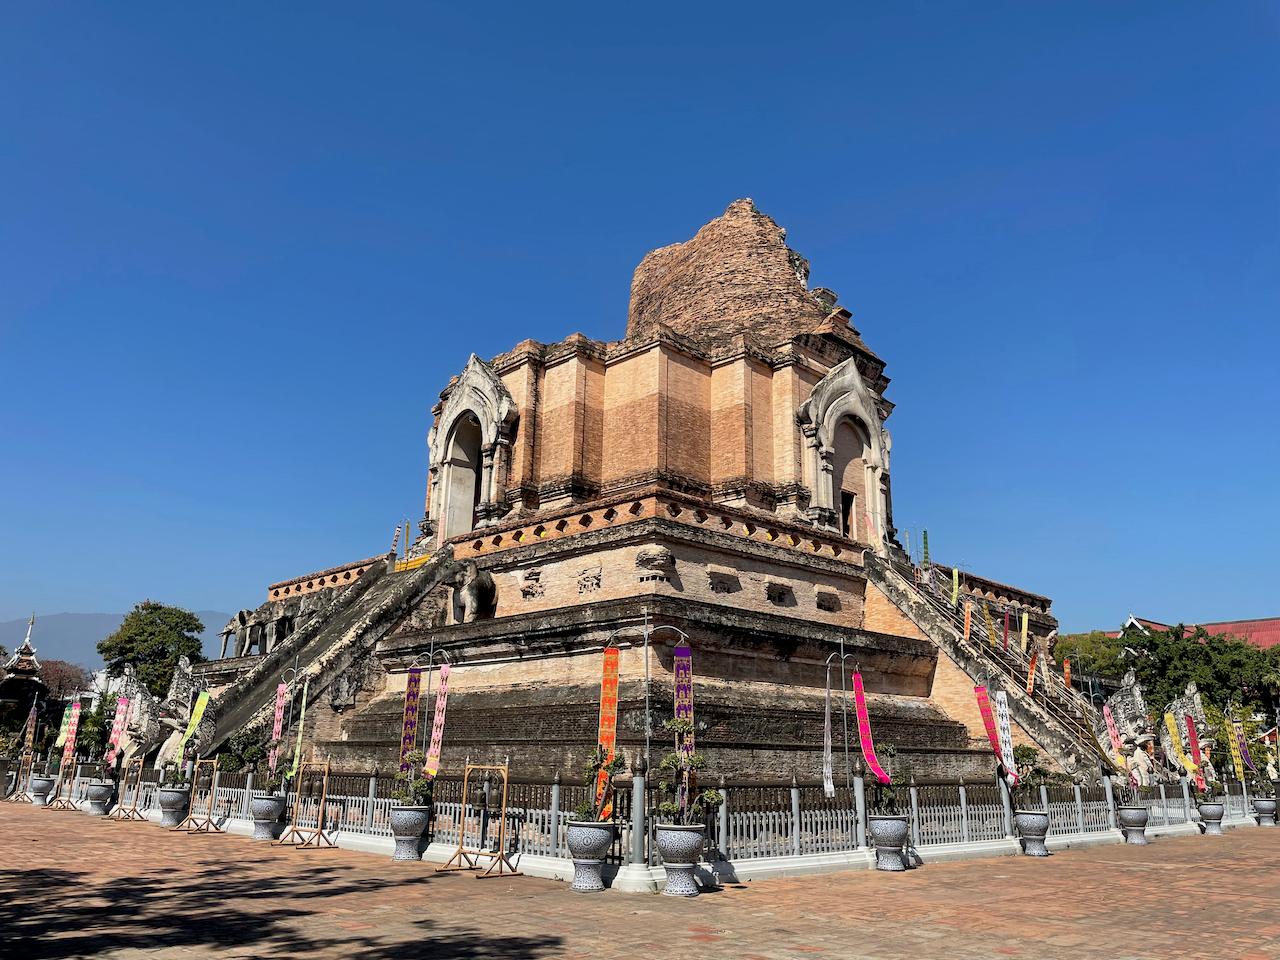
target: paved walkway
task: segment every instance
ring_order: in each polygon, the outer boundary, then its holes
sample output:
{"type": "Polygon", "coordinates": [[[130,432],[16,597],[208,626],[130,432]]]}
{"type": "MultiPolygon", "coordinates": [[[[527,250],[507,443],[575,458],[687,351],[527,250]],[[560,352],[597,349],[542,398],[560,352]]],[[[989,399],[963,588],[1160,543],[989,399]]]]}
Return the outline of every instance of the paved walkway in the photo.
{"type": "Polygon", "coordinates": [[[80,814],[5,804],[0,806],[0,957],[31,959],[73,957],[356,957],[380,960],[483,958],[783,958],[805,957],[912,958],[1199,958],[1254,960],[1280,957],[1280,830],[1236,829],[1223,836],[1162,839],[1145,848],[1110,846],[1060,853],[1048,859],[1005,858],[930,865],[901,876],[864,871],[791,880],[755,881],[690,901],[643,895],[572,895],[565,884],[526,877],[478,881],[470,875],[435,874],[430,866],[337,850],[300,852],[238,837],[174,834],[150,824],[105,822],[80,814]]]}

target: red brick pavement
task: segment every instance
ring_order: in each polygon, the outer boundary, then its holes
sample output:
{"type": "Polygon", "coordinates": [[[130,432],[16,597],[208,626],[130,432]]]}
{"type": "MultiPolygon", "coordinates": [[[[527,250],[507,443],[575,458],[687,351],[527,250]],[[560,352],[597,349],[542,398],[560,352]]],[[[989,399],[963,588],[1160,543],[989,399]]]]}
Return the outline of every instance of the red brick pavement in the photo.
{"type": "Polygon", "coordinates": [[[386,858],[337,850],[300,852],[231,836],[174,834],[149,824],[104,822],[79,813],[0,806],[0,957],[28,960],[70,957],[359,957],[373,960],[572,957],[609,958],[923,958],[1197,958],[1261,960],[1280,956],[1280,830],[1238,829],[1221,838],[1193,837],[1159,840],[1147,847],[1110,846],[1060,853],[1046,860],[1007,858],[930,865],[903,875],[858,872],[745,884],[689,901],[642,895],[572,895],[565,884],[526,877],[478,881],[469,875],[435,874],[427,864],[396,864],[386,858]]]}

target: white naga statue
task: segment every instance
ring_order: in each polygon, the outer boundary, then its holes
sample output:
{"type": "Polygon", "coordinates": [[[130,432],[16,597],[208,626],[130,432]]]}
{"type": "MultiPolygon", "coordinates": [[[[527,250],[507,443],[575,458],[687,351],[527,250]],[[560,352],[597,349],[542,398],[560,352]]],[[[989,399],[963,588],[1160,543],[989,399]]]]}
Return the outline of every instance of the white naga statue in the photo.
{"type": "Polygon", "coordinates": [[[1148,787],[1156,784],[1156,770],[1154,758],[1154,750],[1155,738],[1152,734],[1144,733],[1136,738],[1135,746],[1126,763],[1132,783],[1139,787],[1148,787]]]}

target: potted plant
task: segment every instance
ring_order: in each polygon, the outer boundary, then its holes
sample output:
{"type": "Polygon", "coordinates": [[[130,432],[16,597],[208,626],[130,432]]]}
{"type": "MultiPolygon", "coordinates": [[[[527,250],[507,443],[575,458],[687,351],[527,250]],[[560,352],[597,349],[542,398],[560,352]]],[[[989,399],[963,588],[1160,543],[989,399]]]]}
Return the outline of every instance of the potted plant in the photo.
{"type": "MultiPolygon", "coordinates": [[[[275,840],[280,832],[281,820],[286,804],[286,792],[282,789],[285,778],[279,773],[272,773],[268,770],[262,773],[262,785],[264,789],[252,791],[250,799],[250,811],[254,823],[253,840],[275,840]]],[[[255,782],[259,782],[256,775],[255,782]]]]}
{"type": "Polygon", "coordinates": [[[1045,842],[1049,828],[1049,814],[1040,789],[1050,781],[1049,771],[1038,764],[1038,752],[1033,748],[1018,746],[1014,751],[1016,764],[1020,772],[1019,779],[1013,791],[1014,821],[1025,856],[1046,857],[1050,855],[1045,842]]]}
{"type": "Polygon", "coordinates": [[[690,897],[699,895],[699,888],[694,874],[705,840],[706,820],[710,813],[723,802],[723,796],[716,790],[697,791],[696,786],[696,773],[705,766],[705,759],[697,753],[686,753],[681,747],[682,738],[693,732],[693,722],[684,718],[672,718],[664,723],[665,728],[675,736],[677,747],[663,757],[658,769],[667,776],[658,784],[661,797],[657,812],[666,820],[658,823],[655,829],[655,842],[666,870],[665,895],[690,897]]]}
{"type": "Polygon", "coordinates": [[[1115,792],[1117,803],[1117,820],[1125,838],[1126,843],[1134,845],[1147,845],[1148,841],[1145,835],[1145,830],[1149,822],[1150,811],[1142,795],[1142,789],[1126,780],[1125,785],[1119,787],[1115,792]]]}
{"type": "Polygon", "coordinates": [[[160,826],[170,828],[178,826],[186,816],[190,805],[190,785],[187,773],[176,763],[165,764],[162,770],[161,781],[157,794],[161,815],[160,826]]]}
{"type": "Polygon", "coordinates": [[[901,809],[901,788],[904,771],[895,768],[893,761],[896,756],[896,749],[890,745],[882,751],[883,757],[887,763],[889,780],[883,783],[878,780],[872,785],[871,809],[867,817],[867,830],[875,850],[876,870],[901,872],[907,869],[904,853],[908,838],[910,823],[910,816],[901,809]]]}
{"type": "Polygon", "coordinates": [[[1214,780],[1206,780],[1204,789],[1195,788],[1196,803],[1206,835],[1223,835],[1222,822],[1225,812],[1225,805],[1222,795],[1221,784],[1214,780]]]}
{"type": "Polygon", "coordinates": [[[1271,782],[1258,778],[1250,781],[1251,794],[1255,817],[1260,827],[1276,827],[1276,818],[1277,802],[1271,782]]]}
{"type": "Polygon", "coordinates": [[[390,809],[390,823],[395,842],[393,860],[421,860],[420,843],[431,816],[434,780],[423,776],[421,765],[426,760],[423,751],[413,751],[405,756],[409,768],[396,773],[397,786],[390,796],[398,803],[390,809]]]}
{"type": "Polygon", "coordinates": [[[615,823],[602,817],[605,806],[610,806],[613,795],[612,776],[624,767],[623,757],[618,753],[610,760],[605,749],[597,744],[584,769],[584,782],[588,796],[574,810],[574,818],[567,822],[566,840],[574,866],[574,876],[571,888],[574,892],[585,893],[601,892],[605,889],[601,873],[605,857],[615,838],[615,823]],[[597,796],[597,785],[602,774],[606,777],[604,788],[597,796]]]}

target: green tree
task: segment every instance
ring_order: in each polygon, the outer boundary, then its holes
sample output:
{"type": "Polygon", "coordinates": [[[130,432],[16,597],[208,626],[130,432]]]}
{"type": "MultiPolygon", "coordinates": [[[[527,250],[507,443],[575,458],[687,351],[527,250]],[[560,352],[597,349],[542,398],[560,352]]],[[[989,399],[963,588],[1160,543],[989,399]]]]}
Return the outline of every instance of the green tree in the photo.
{"type": "Polygon", "coordinates": [[[194,662],[203,661],[201,635],[205,627],[196,615],[184,609],[147,600],[138,604],[124,619],[119,629],[99,643],[97,648],[111,676],[119,676],[126,664],[133,664],[139,678],[153,695],[161,697],[166,694],[179,658],[184,655],[194,662]]]}
{"type": "Polygon", "coordinates": [[[1054,654],[1059,664],[1065,659],[1070,659],[1073,667],[1073,674],[1121,679],[1126,669],[1122,639],[1109,637],[1101,630],[1087,633],[1060,636],[1054,648],[1054,654]]]}
{"type": "Polygon", "coordinates": [[[109,734],[108,714],[113,714],[117,698],[113,696],[104,696],[99,698],[97,705],[93,710],[82,715],[78,726],[76,743],[77,751],[88,757],[100,756],[105,749],[109,734]]]}

